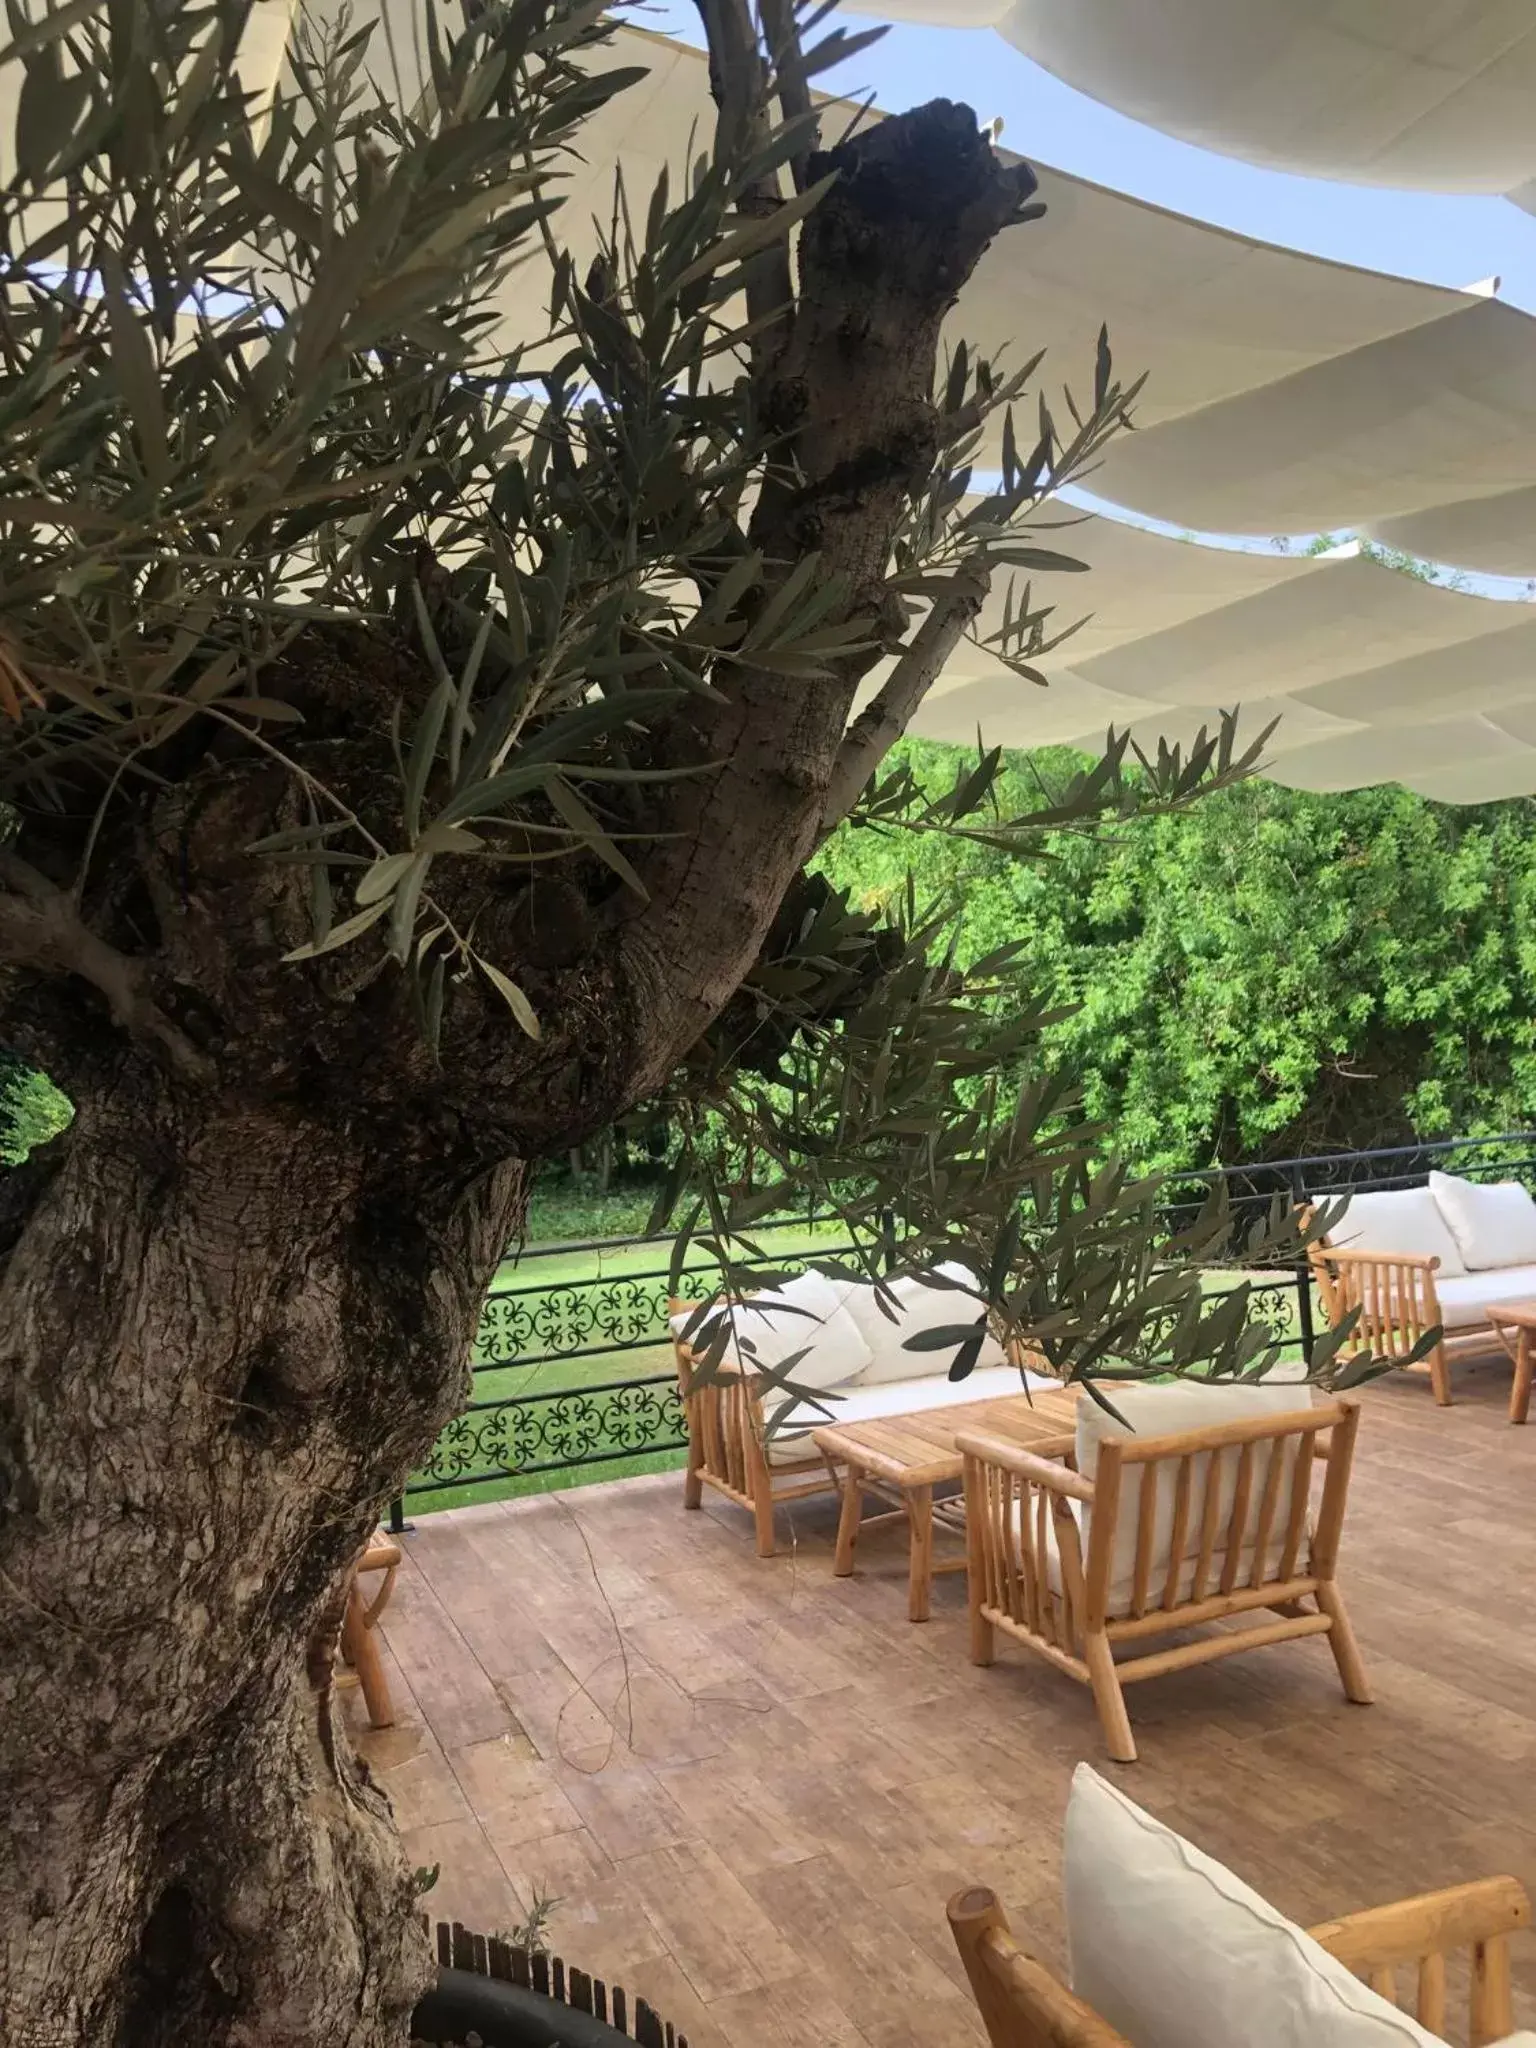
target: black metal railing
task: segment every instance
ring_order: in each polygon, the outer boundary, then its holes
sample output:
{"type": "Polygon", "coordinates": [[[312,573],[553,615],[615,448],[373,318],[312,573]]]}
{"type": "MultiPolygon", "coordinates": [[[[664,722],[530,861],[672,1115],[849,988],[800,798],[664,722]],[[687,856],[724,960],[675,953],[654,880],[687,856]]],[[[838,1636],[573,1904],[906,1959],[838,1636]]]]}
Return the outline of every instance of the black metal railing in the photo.
{"type": "MultiPolygon", "coordinates": [[[[684,1422],[667,1344],[671,1239],[625,1238],[531,1247],[492,1290],[484,1310],[473,1356],[473,1397],[447,1428],[391,1515],[395,1527],[404,1526],[404,1510],[516,1482],[542,1484],[621,1466],[637,1471],[675,1460],[685,1446],[684,1422]]],[[[1168,1180],[1163,1208],[1170,1225],[1192,1216],[1214,1180],[1225,1182],[1233,1225],[1226,1256],[1240,1263],[1247,1231],[1278,1195],[1297,1201],[1420,1184],[1434,1167],[1472,1178],[1514,1177],[1536,1183],[1536,1133],[1517,1132],[1197,1170],[1168,1180]]],[[[1286,1352],[1310,1358],[1315,1329],[1311,1275],[1304,1263],[1252,1275],[1254,1309],[1286,1352]]],[[[786,1269],[803,1265],[807,1247],[768,1253],[759,1262],[786,1269]]],[[[814,1247],[821,1255],[847,1251],[848,1244],[831,1236],[814,1247]]]]}
{"type": "MultiPolygon", "coordinates": [[[[427,1463],[411,1478],[405,1499],[392,1508],[392,1527],[402,1528],[407,1506],[430,1506],[435,1495],[537,1480],[620,1464],[643,1470],[683,1450],[686,1442],[683,1413],[670,1358],[667,1327],[672,1239],[635,1237],[537,1246],[527,1250],[487,1297],[472,1357],[472,1397],[462,1413],[442,1432],[427,1463]],[[637,1270],[604,1271],[603,1266],[645,1260],[637,1270]],[[572,1261],[589,1261],[590,1271],[571,1273],[572,1261]]],[[[803,1248],[744,1258],[738,1263],[793,1270],[804,1265],[803,1248]]],[[[830,1237],[816,1250],[836,1254],[850,1249],[846,1241],[830,1237]]]]}

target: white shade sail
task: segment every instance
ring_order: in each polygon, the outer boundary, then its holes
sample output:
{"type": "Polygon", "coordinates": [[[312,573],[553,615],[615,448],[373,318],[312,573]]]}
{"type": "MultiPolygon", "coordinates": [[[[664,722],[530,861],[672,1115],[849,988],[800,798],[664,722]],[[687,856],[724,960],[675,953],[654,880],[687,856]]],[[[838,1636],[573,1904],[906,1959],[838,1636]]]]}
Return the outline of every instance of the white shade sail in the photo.
{"type": "MultiPolygon", "coordinates": [[[[1437,555],[1501,573],[1536,567],[1536,322],[1497,303],[1318,260],[1200,224],[1038,165],[1046,218],[1000,237],[961,298],[952,330],[1019,358],[1045,346],[1047,389],[1086,384],[1097,330],[1106,321],[1122,372],[1149,371],[1139,433],[1116,442],[1093,490],[1193,528],[1270,534],[1357,525],[1408,548],[1420,530],[1445,538],[1437,555]]],[[[1048,690],[1018,679],[975,646],[956,653],[914,726],[932,737],[1013,745],[1098,744],[1109,724],[1128,725],[1141,743],[1189,738],[1222,707],[1251,704],[1253,732],[1278,715],[1270,773],[1311,788],[1404,779],[1455,802],[1536,789],[1536,610],[1428,585],[1370,562],[1218,549],[1059,509],[1041,541],[1090,563],[1088,576],[1036,579],[1062,624],[1093,615],[1044,665],[1048,690]],[[1509,723],[1528,708],[1534,725],[1528,742],[1509,723]]],[[[592,123],[573,174],[561,232],[610,205],[614,164],[640,189],[711,120],[703,61],[694,50],[625,31],[608,61],[651,65],[647,86],[621,96],[592,123]]]]}
{"type": "Polygon", "coordinates": [[[1325,178],[1446,192],[1505,193],[1536,206],[1522,187],[1536,184],[1536,15],[1528,0],[1188,0],[854,0],[861,12],[952,27],[992,28],[1068,85],[1172,136],[1249,162],[1325,178]]]}
{"type": "Polygon", "coordinates": [[[1052,543],[1091,563],[1091,574],[1053,591],[1063,624],[1092,607],[1089,622],[1040,665],[1051,681],[1045,690],[1016,677],[980,647],[962,648],[922,707],[912,729],[924,737],[1025,747],[1061,743],[1095,747],[1110,726],[1127,727],[1142,746],[1189,741],[1225,707],[1246,706],[1248,735],[1279,719],[1267,750],[1271,778],[1296,787],[1333,790],[1394,779],[1447,802],[1476,802],[1536,791],[1536,608],[1432,586],[1356,553],[1322,557],[1264,556],[1210,548],[1096,518],[1050,536],[1052,543]]]}

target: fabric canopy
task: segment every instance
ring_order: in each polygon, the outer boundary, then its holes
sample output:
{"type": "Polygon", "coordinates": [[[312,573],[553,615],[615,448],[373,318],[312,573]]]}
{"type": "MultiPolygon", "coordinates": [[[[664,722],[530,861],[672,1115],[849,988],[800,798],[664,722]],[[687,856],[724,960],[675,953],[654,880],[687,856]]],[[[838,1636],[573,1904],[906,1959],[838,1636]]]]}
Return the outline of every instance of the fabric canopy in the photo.
{"type": "MultiPolygon", "coordinates": [[[[1096,517],[1049,535],[1050,543],[1090,564],[1090,574],[1051,591],[1061,626],[1091,612],[1084,625],[1038,665],[1050,680],[1047,690],[1016,677],[985,649],[970,644],[957,654],[914,720],[914,731],[931,738],[1024,747],[1061,743],[1095,748],[1110,726],[1129,729],[1139,744],[1187,743],[1224,708],[1243,706],[1248,738],[1279,719],[1266,750],[1271,778],[1298,788],[1341,789],[1393,779],[1446,802],[1477,802],[1536,791],[1536,609],[1428,584],[1350,549],[1322,557],[1258,555],[1205,547],[1096,517]]],[[[982,626],[995,625],[1003,604],[1000,592],[982,626]]]]}
{"type": "MultiPolygon", "coordinates": [[[[997,239],[964,294],[950,328],[1010,361],[1044,347],[1046,395],[1088,391],[1098,328],[1106,323],[1119,370],[1148,379],[1136,412],[1139,432],[1116,443],[1094,480],[1094,491],[1145,516],[1199,531],[1260,535],[1358,529],[1468,571],[1536,577],[1536,321],[1497,301],[1327,262],[1196,222],[1038,165],[1045,218],[997,239]]],[[[633,205],[667,164],[678,174],[692,134],[703,141],[713,124],[704,62],[692,47],[628,29],[595,62],[647,67],[646,82],[621,94],[591,121],[568,178],[560,231],[583,257],[593,245],[592,217],[611,215],[615,166],[622,166],[633,205]]],[[[536,305],[520,318],[509,294],[508,321],[535,337],[536,305]]]]}
{"type": "Polygon", "coordinates": [[[1523,0],[1267,0],[852,0],[863,12],[945,26],[993,28],[1062,81],[1121,112],[1179,138],[1250,162],[1325,178],[1447,192],[1506,193],[1536,210],[1536,13],[1523,0]]]}
{"type": "MultiPolygon", "coordinates": [[[[1045,218],[1000,236],[962,296],[950,330],[1016,361],[1043,347],[1046,393],[1090,390],[1095,339],[1106,322],[1121,374],[1149,373],[1135,435],[1120,437],[1091,481],[1096,493],[1178,526],[1266,535],[1353,526],[1470,569],[1536,575],[1536,322],[1494,301],[1330,263],[1221,231],[1038,165],[1045,218]]],[[[1109,724],[1128,725],[1141,743],[1188,738],[1222,706],[1252,705],[1252,730],[1278,715],[1271,774],[1303,787],[1338,788],[1391,779],[1454,802],[1536,790],[1536,609],[1427,585],[1369,560],[1235,551],[1051,507],[1038,538],[1089,563],[1089,575],[1037,578],[1034,601],[1053,601],[1061,625],[1092,615],[1043,665],[1049,689],[1019,680],[986,651],[963,646],[922,708],[915,730],[943,738],[1028,746],[1063,740],[1096,745],[1109,724]]],[[[664,165],[678,185],[714,125],[704,59],[691,45],[626,28],[590,61],[647,72],[590,120],[569,163],[558,233],[581,259],[595,247],[594,217],[612,217],[616,169],[638,214],[664,165]]],[[[508,285],[500,310],[507,344],[540,340],[543,294],[522,273],[508,285]]],[[[413,43],[414,0],[389,0],[398,51],[413,43]]],[[[1093,16],[1099,0],[1028,13],[1093,16]]],[[[1174,0],[1128,2],[1176,22],[1174,0]]],[[[945,0],[917,0],[945,18],[945,0]]],[[[977,0],[976,21],[998,18],[977,0]]]]}

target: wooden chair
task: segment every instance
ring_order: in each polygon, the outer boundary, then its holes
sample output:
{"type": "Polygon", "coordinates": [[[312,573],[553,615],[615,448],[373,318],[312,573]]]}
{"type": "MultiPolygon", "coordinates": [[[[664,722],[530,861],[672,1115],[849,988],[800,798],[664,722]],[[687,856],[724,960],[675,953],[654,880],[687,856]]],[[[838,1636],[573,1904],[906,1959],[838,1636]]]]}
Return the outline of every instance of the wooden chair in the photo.
{"type": "MultiPolygon", "coordinates": [[[[1513,1877],[1495,1877],[1375,1908],[1311,1929],[1313,1939],[1395,2005],[1399,1970],[1412,1972],[1415,2018],[1427,2031],[1447,2038],[1447,1958],[1460,1950],[1469,1951],[1468,2048],[1485,2048],[1513,2031],[1509,1952],[1510,1933],[1531,1924],[1531,1906],[1523,1886],[1513,1877]]],[[[992,2048],[1131,2048],[1129,2043],[1014,1941],[1004,1912],[993,1892],[975,1887],[952,1896],[947,1909],[950,1925],[992,2048]]]]}
{"type": "Polygon", "coordinates": [[[1327,1636],[1348,1699],[1367,1704],[1372,1696],[1335,1574],[1359,1414],[1357,1403],[1342,1399],[1293,1413],[1259,1416],[1161,1437],[1105,1436],[1092,1481],[1073,1469],[1074,1441],[1063,1436],[1027,1452],[992,1436],[962,1434],[972,1660],[990,1665],[999,1629],[1092,1689],[1111,1757],[1129,1763],[1137,1757],[1122,1691],[1123,1684],[1314,1633],[1327,1636]],[[1254,1617],[1243,1626],[1116,1662],[1116,1649],[1140,1650],[1149,1639],[1240,1616],[1254,1617]],[[1311,1517],[1311,1480],[1319,1456],[1327,1469],[1315,1524],[1311,1517]]]}
{"type": "Polygon", "coordinates": [[[341,1653],[345,1663],[355,1671],[363,1695],[371,1726],[378,1728],[394,1724],[392,1701],[373,1631],[389,1599],[403,1554],[396,1542],[377,1534],[361,1552],[352,1580],[340,1638],[341,1653]],[[360,1583],[363,1574],[384,1573],[382,1583],[371,1601],[365,1600],[360,1583]]]}
{"type": "MultiPolygon", "coordinates": [[[[674,1330],[673,1342],[688,1438],[688,1460],[685,1479],[685,1507],[700,1508],[706,1484],[754,1515],[757,1555],[767,1558],[775,1554],[774,1508],[785,1502],[840,1491],[841,1476],[807,1440],[806,1456],[768,1462],[759,1377],[726,1360],[716,1366],[707,1384],[695,1385],[695,1358],[691,1345],[674,1330]]],[[[671,1317],[686,1313],[698,1304],[674,1299],[668,1306],[671,1317]]]]}
{"type": "MultiPolygon", "coordinates": [[[[1324,1242],[1308,1246],[1308,1258],[1328,1325],[1335,1328],[1352,1309],[1360,1309],[1359,1318],[1340,1355],[1345,1358],[1364,1352],[1406,1364],[1414,1348],[1428,1332],[1443,1325],[1435,1280],[1440,1261],[1433,1255],[1375,1253],[1335,1248],[1324,1242]]],[[[1452,1401],[1449,1367],[1451,1354],[1488,1350],[1497,1340],[1485,1326],[1441,1337],[1417,1365],[1428,1371],[1436,1403],[1449,1406],[1452,1401]]]]}

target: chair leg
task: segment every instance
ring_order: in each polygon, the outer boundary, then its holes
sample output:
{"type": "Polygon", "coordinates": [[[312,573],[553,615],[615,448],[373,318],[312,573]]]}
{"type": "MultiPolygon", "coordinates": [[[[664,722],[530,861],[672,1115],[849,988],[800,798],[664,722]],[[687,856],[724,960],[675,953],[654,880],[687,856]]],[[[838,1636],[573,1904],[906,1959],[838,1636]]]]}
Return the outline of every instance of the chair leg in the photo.
{"type": "Polygon", "coordinates": [[[1335,1580],[1324,1580],[1318,1584],[1316,1595],[1319,1609],[1329,1617],[1331,1624],[1327,1638],[1334,1657],[1346,1697],[1353,1703],[1373,1704],[1373,1693],[1342,1595],[1335,1580]]]}
{"type": "Polygon", "coordinates": [[[1086,1632],[1084,1638],[1084,1657],[1088,1666],[1093,1695],[1111,1758],[1117,1762],[1130,1763],[1137,1761],[1137,1751],[1131,1729],[1120,1680],[1114,1666],[1112,1651],[1107,1636],[1100,1632],[1086,1632]]]}
{"type": "Polygon", "coordinates": [[[922,1486],[909,1489],[907,1501],[910,1530],[909,1570],[909,1621],[924,1622],[929,1619],[931,1602],[933,1525],[931,1487],[922,1486]]]}
{"type": "Polygon", "coordinates": [[[1440,1406],[1452,1406],[1452,1397],[1449,1368],[1444,1345],[1436,1346],[1429,1359],[1429,1369],[1435,1401],[1440,1406]]]}
{"type": "Polygon", "coordinates": [[[970,1629],[970,1658],[972,1663],[979,1666],[991,1666],[995,1660],[995,1627],[983,1614],[979,1589],[972,1592],[969,1611],[970,1629]]]}
{"type": "Polygon", "coordinates": [[[684,1505],[686,1509],[695,1510],[701,1508],[703,1492],[702,1465],[702,1448],[695,1442],[693,1430],[690,1426],[688,1460],[685,1476],[684,1505]]]}
{"type": "Polygon", "coordinates": [[[834,1576],[850,1576],[854,1570],[855,1549],[862,1512],[862,1487],[858,1471],[850,1464],[846,1469],[841,1485],[841,1501],[834,1556],[834,1576]]]}
{"type": "Polygon", "coordinates": [[[371,1725],[377,1728],[393,1725],[394,1720],[392,1702],[374,1634],[365,1621],[362,1596],[354,1583],[342,1631],[343,1653],[356,1670],[371,1725]]]}
{"type": "Polygon", "coordinates": [[[771,1480],[764,1464],[757,1474],[753,1491],[757,1556],[765,1558],[774,1556],[776,1547],[774,1520],[774,1506],[771,1480]]]}
{"type": "Polygon", "coordinates": [[[1524,1326],[1519,1330],[1509,1411],[1509,1419],[1512,1424],[1523,1424],[1527,1421],[1533,1381],[1533,1370],[1536,1366],[1536,1351],[1533,1351],[1531,1331],[1524,1326]]]}

